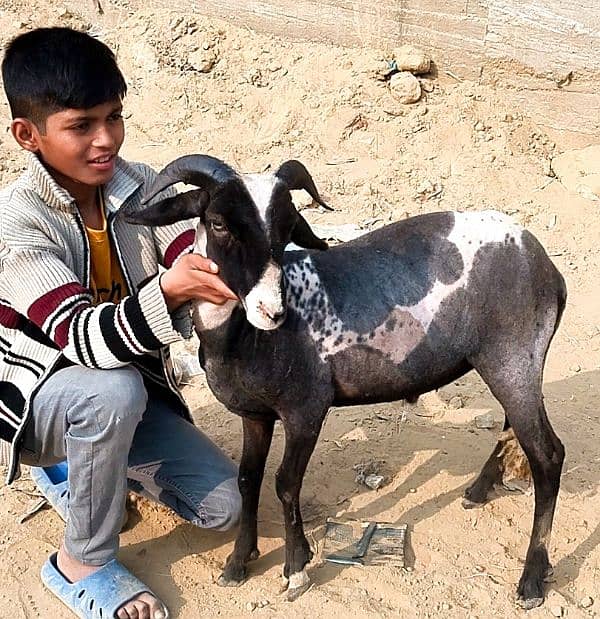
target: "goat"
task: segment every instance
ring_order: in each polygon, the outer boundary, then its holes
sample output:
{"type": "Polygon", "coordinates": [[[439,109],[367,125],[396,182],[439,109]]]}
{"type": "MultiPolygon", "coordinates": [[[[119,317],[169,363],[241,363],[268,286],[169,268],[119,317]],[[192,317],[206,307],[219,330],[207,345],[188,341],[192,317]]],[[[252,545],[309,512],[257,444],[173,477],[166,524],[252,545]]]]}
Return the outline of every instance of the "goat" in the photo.
{"type": "Polygon", "coordinates": [[[285,431],[285,452],[276,477],[276,491],[284,509],[286,544],[284,573],[290,601],[305,591],[310,583],[305,567],[313,556],[303,530],[299,498],[303,477],[329,407],[410,399],[445,385],[475,368],[505,411],[505,432],[477,478],[465,492],[463,504],[467,508],[485,503],[494,485],[502,479],[507,437],[512,430],[530,462],[535,491],[535,508],[531,538],[517,594],[521,607],[532,608],[544,602],[544,580],[551,570],[547,551],[565,451],[547,418],[542,395],[542,373],[548,347],[557,328],[567,299],[564,280],[534,236],[499,212],[443,212],[420,215],[391,224],[328,250],[293,206],[290,189],[305,189],[316,202],[326,207],[305,167],[299,161],[288,161],[272,174],[241,175],[218,159],[204,155],[188,155],[169,163],[145,195],[143,205],[165,188],[181,181],[199,188],[124,213],[130,223],[159,226],[198,216],[194,251],[207,256],[219,265],[221,277],[240,299],[219,306],[197,301],[192,313],[201,344],[200,359],[212,392],[229,410],[243,417],[243,450],[239,470],[239,486],[244,507],[238,536],[218,583],[237,586],[246,579],[248,561],[257,558],[257,512],[260,489],[275,420],[281,420],[285,431]],[[290,240],[303,249],[283,252],[290,240]]]}

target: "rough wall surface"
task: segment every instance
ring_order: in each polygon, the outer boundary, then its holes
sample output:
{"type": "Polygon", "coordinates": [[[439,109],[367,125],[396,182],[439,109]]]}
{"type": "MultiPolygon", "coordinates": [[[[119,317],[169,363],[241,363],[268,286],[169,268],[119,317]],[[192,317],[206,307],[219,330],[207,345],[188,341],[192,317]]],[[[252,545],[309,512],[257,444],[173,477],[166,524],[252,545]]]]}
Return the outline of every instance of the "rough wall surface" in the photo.
{"type": "Polygon", "coordinates": [[[488,27],[485,39],[485,51],[487,56],[514,59],[537,70],[556,69],[598,72],[600,68],[600,3],[596,0],[491,0],[489,8],[488,27]]]}
{"type": "MultiPolygon", "coordinates": [[[[600,74],[600,3],[595,0],[270,0],[172,0],[171,7],[197,11],[202,14],[215,15],[252,28],[288,37],[324,40],[347,45],[392,46],[404,42],[416,42],[434,52],[440,66],[452,67],[467,78],[479,73],[491,62],[499,59],[518,62],[537,71],[550,72],[586,71],[600,74]]],[[[149,4],[165,4],[157,0],[150,0],[149,4]]]]}

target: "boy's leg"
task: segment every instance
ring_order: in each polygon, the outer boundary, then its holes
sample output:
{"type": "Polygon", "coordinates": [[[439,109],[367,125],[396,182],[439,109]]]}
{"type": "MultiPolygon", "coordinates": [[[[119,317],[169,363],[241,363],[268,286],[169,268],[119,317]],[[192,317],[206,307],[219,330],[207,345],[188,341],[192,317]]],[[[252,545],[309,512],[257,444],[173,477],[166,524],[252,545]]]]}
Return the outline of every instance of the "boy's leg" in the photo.
{"type": "Polygon", "coordinates": [[[32,401],[32,421],[26,431],[22,461],[26,464],[45,466],[67,459],[69,475],[69,506],[64,545],[72,557],[89,565],[102,565],[115,557],[118,547],[118,536],[122,523],[127,490],[127,460],[135,430],[144,413],[147,395],[141,376],[135,369],[129,367],[106,371],[74,366],[60,370],[46,381],[32,401]],[[32,457],[28,455],[32,451],[36,454],[32,457]]]}
{"type": "MultiPolygon", "coordinates": [[[[127,491],[127,461],[135,430],[145,410],[147,393],[140,374],[134,368],[128,367],[111,370],[94,370],[77,366],[59,370],[45,382],[32,401],[32,417],[24,436],[22,456],[23,463],[38,466],[48,466],[66,458],[68,462],[69,503],[64,545],[58,553],[58,567],[67,578],[74,582],[88,576],[116,556],[127,491]]],[[[143,594],[128,603],[117,613],[117,617],[144,616],[163,616],[160,603],[148,594],[143,594]]]]}
{"type": "Polygon", "coordinates": [[[182,407],[175,397],[155,386],[148,385],[149,396],[147,408],[143,418],[136,430],[129,458],[128,475],[131,489],[169,506],[182,517],[200,527],[224,530],[231,528],[237,523],[241,509],[241,501],[237,481],[237,466],[201,431],[175,412],[182,407]]]}

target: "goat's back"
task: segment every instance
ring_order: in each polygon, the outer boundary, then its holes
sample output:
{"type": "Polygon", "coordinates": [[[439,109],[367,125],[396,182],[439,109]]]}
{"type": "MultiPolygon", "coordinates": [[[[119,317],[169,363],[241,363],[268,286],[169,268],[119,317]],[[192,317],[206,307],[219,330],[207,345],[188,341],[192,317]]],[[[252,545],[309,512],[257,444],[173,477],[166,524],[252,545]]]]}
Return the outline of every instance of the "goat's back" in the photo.
{"type": "Polygon", "coordinates": [[[471,213],[433,213],[407,219],[384,227],[324,252],[286,252],[285,267],[288,289],[288,309],[296,319],[305,323],[321,359],[332,365],[338,386],[338,402],[380,401],[412,396],[442,385],[471,368],[469,358],[478,351],[486,337],[533,343],[536,328],[546,311],[544,304],[556,307],[564,293],[564,282],[536,239],[504,214],[492,211],[471,213]]]}

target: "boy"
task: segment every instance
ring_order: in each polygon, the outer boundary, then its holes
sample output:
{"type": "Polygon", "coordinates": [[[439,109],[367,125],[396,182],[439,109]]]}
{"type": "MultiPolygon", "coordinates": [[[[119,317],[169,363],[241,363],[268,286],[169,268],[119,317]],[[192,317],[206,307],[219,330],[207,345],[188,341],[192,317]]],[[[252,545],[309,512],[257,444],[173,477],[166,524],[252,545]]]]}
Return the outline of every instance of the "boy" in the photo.
{"type": "Polygon", "coordinates": [[[32,468],[32,475],[66,522],[64,542],[42,567],[43,582],[80,617],[117,617],[121,619],[164,619],[169,613],[160,601],[115,560],[128,487],[166,504],[198,526],[226,529],[235,523],[241,510],[234,464],[194,426],[174,382],[167,347],[189,329],[188,300],[205,299],[218,304],[235,297],[216,274],[218,268],[207,259],[189,253],[194,231],[185,223],[154,229],[129,225],[116,215],[121,205],[136,206],[156,173],[142,164],[129,164],[117,157],[125,135],[121,113],[126,84],[110,48],[88,35],[65,28],[42,28],[16,37],[6,48],[2,66],[4,85],[13,118],[11,131],[18,144],[28,152],[28,166],[21,178],[0,193],[0,450],[6,457],[9,483],[17,476],[19,463],[45,468],[67,459],[68,479],[59,493],[43,468],[32,468]]]}

